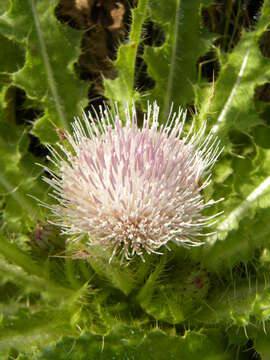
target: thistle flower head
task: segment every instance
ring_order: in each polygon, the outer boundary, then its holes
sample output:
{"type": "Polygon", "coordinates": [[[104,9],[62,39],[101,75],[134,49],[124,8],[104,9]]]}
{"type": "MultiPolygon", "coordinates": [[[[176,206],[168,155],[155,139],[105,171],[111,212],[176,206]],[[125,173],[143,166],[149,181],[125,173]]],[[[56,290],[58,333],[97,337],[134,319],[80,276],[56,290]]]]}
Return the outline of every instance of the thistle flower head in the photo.
{"type": "Polygon", "coordinates": [[[202,211],[214,202],[205,203],[201,190],[210,183],[210,171],[219,154],[218,142],[211,133],[205,137],[205,123],[198,133],[192,135],[192,129],[185,137],[181,137],[185,116],[182,110],[170,115],[166,124],[159,125],[158,118],[159,108],[155,102],[153,108],[149,105],[141,128],[137,124],[135,107],[130,112],[127,106],[124,123],[118,114],[113,115],[108,109],[100,110],[100,115],[94,119],[90,113],[88,118],[85,114],[82,122],[78,119],[72,124],[73,134],[65,133],[68,146],[49,147],[51,154],[49,159],[56,167],[55,172],[47,169],[52,177],[44,179],[53,189],[53,195],[57,200],[57,204],[49,206],[55,216],[55,224],[61,226],[63,234],[76,235],[75,241],[80,241],[81,237],[87,236],[87,245],[98,244],[103,248],[112,248],[112,258],[119,249],[127,259],[136,254],[142,256],[144,252],[157,254],[160,248],[172,241],[180,245],[193,246],[201,244],[199,237],[202,233],[202,228],[208,225],[212,218],[201,215],[202,211]]]}

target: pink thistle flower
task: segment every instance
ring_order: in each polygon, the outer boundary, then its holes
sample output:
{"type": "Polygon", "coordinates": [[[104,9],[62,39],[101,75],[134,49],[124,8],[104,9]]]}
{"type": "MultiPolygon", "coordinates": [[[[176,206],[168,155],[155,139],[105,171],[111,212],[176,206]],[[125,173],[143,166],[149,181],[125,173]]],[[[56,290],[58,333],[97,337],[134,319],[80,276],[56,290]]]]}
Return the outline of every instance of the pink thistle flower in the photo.
{"type": "Polygon", "coordinates": [[[192,134],[192,128],[187,136],[181,138],[186,113],[181,110],[170,115],[166,124],[159,125],[158,120],[159,108],[155,102],[152,108],[149,104],[147,113],[144,117],[142,128],[138,127],[134,105],[131,116],[127,106],[125,120],[123,125],[117,112],[114,116],[108,109],[100,110],[100,114],[95,121],[89,112],[89,119],[85,114],[83,123],[77,118],[72,125],[74,134],[64,133],[68,143],[68,148],[58,143],[58,149],[48,146],[52,156],[47,158],[57,167],[55,171],[47,170],[52,177],[44,179],[53,189],[53,197],[57,198],[58,204],[49,206],[56,218],[54,223],[62,228],[62,234],[77,235],[75,242],[87,236],[87,245],[98,244],[103,248],[112,248],[111,260],[118,250],[128,259],[136,254],[142,256],[144,252],[161,254],[158,250],[172,241],[179,245],[194,246],[203,244],[198,238],[202,233],[203,227],[208,226],[216,215],[211,217],[203,216],[202,211],[213,204],[213,200],[206,203],[201,192],[210,182],[210,171],[220,154],[218,141],[211,133],[204,138],[205,123],[197,134],[192,134]]]}

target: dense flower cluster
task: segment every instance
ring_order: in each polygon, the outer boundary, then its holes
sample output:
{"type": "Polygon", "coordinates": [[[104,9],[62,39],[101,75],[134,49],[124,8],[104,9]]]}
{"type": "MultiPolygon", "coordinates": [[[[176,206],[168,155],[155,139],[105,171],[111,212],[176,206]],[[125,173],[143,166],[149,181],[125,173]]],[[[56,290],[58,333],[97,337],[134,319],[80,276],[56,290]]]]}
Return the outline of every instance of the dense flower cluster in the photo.
{"type": "Polygon", "coordinates": [[[73,134],[65,133],[68,146],[59,143],[57,148],[49,146],[51,154],[49,158],[56,166],[55,172],[47,169],[52,175],[44,180],[53,188],[53,194],[59,202],[55,205],[49,206],[56,218],[54,223],[61,226],[63,234],[78,235],[75,240],[80,241],[81,237],[87,236],[89,246],[97,244],[104,248],[112,248],[112,258],[118,250],[127,258],[137,255],[143,256],[144,250],[148,253],[157,253],[160,248],[172,241],[180,245],[195,246],[202,242],[198,239],[204,226],[207,226],[212,218],[203,216],[202,211],[214,202],[205,203],[201,190],[210,183],[210,170],[219,155],[218,142],[211,133],[205,137],[205,123],[198,133],[192,135],[192,128],[186,136],[181,138],[185,115],[181,110],[170,115],[166,124],[158,125],[159,108],[155,102],[153,106],[149,105],[141,127],[138,126],[134,106],[131,112],[127,106],[125,119],[120,119],[118,112],[113,115],[108,109],[101,110],[99,116],[95,115],[95,120],[90,113],[88,118],[84,113],[84,121],[76,120],[73,124],[73,134]]]}

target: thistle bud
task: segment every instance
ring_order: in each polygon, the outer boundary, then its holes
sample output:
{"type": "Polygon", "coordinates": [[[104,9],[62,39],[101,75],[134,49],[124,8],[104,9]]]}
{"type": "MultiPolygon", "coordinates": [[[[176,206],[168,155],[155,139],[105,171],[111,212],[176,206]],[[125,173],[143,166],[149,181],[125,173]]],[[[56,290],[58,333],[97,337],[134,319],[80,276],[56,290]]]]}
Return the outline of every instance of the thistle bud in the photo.
{"type": "Polygon", "coordinates": [[[47,256],[51,255],[60,254],[64,252],[65,248],[65,240],[59,236],[59,232],[57,228],[51,224],[43,222],[38,222],[34,230],[30,234],[30,243],[29,243],[33,253],[36,255],[47,256]]]}

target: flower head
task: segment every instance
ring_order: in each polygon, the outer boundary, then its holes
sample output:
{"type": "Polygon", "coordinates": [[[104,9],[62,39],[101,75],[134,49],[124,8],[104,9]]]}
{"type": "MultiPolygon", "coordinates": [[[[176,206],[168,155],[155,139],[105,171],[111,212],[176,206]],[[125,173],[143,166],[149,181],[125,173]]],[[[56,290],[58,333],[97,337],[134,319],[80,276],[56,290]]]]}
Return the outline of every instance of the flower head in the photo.
{"type": "Polygon", "coordinates": [[[112,248],[112,258],[119,249],[127,259],[136,254],[142,256],[144,252],[157,254],[160,248],[172,241],[180,245],[193,246],[201,244],[197,237],[202,234],[202,228],[208,225],[211,218],[202,215],[202,211],[214,202],[205,203],[201,190],[210,183],[210,170],[219,155],[218,142],[211,133],[204,138],[205,123],[198,133],[192,135],[192,128],[187,136],[181,137],[185,116],[182,110],[170,116],[166,124],[160,126],[158,122],[159,107],[154,103],[153,108],[149,105],[141,129],[137,124],[135,107],[130,113],[127,106],[124,126],[117,112],[114,116],[108,109],[102,110],[95,120],[90,113],[88,119],[85,113],[83,123],[78,119],[72,124],[73,134],[66,133],[68,148],[59,143],[57,148],[49,146],[51,154],[49,158],[56,166],[55,172],[49,170],[51,177],[44,180],[52,186],[58,204],[49,206],[56,218],[54,223],[61,226],[63,234],[78,235],[77,240],[87,235],[88,245],[99,244],[102,248],[112,248]]]}

